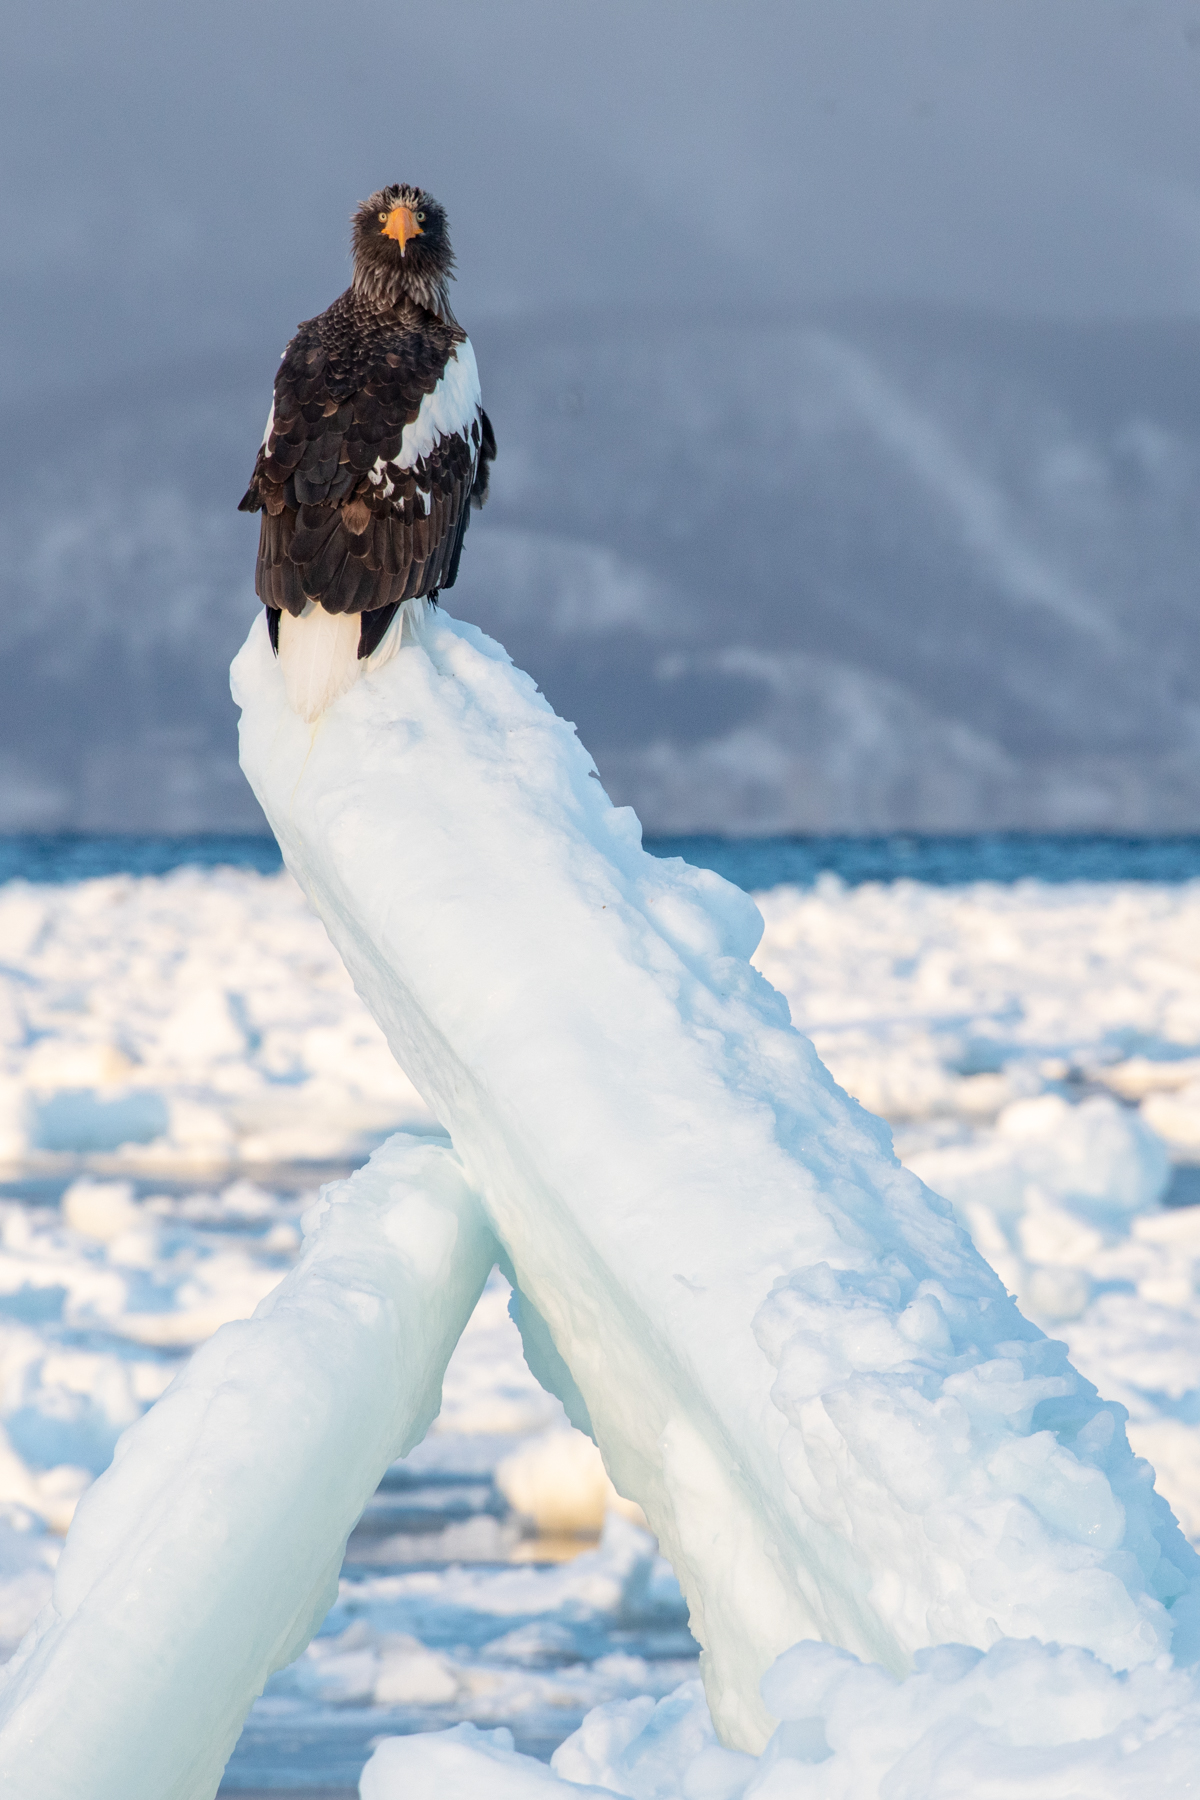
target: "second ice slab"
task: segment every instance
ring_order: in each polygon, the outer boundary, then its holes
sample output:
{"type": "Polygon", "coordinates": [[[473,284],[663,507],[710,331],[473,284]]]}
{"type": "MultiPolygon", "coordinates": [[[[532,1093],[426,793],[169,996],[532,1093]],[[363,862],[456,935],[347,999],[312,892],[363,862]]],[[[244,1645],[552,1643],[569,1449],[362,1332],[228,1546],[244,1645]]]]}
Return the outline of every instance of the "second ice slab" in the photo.
{"type": "Polygon", "coordinates": [[[611,807],[584,748],[497,644],[439,613],[387,668],[365,678],[312,728],[292,714],[260,620],[234,666],[244,766],[285,853],[402,1065],[451,1135],[517,1275],[530,1360],[595,1435],[618,1489],[641,1502],[689,1597],[714,1719],[727,1743],[759,1750],[772,1724],[757,1689],[761,1673],[795,1640],[816,1635],[901,1672],[918,1649],[949,1639],[985,1647],[1004,1635],[1076,1642],[1121,1668],[1161,1654],[1190,1606],[1198,1562],[1126,1442],[1120,1409],[1103,1406],[1056,1345],[1027,1323],[941,1203],[894,1160],[888,1130],[839,1090],[749,960],[762,923],[750,899],[712,874],[645,855],[633,813],[611,807]]]}
{"type": "Polygon", "coordinates": [[[347,1536],[390,1462],[422,1439],[437,1412],[446,1365],[495,1261],[496,1244],[449,1148],[397,1134],[347,1181],[332,1185],[306,1219],[306,1246],[300,1261],[249,1319],[227,1324],[200,1348],[149,1412],[122,1437],[113,1462],[80,1503],[57,1569],[53,1597],[0,1677],[0,1795],[17,1800],[211,1800],[252,1701],[268,1677],[302,1651],[334,1599],[347,1536]]]}

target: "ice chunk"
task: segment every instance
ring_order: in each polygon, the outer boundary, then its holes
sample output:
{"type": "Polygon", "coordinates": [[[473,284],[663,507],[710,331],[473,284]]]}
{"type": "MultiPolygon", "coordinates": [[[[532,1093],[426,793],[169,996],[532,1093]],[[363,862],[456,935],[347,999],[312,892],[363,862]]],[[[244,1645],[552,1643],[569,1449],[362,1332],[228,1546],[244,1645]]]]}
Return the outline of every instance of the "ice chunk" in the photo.
{"type": "Polygon", "coordinates": [[[111,1173],[184,1172],[236,1164],[327,1160],[354,1165],[396,1128],[428,1129],[433,1123],[360,1003],[324,932],[288,875],[184,868],[162,877],[113,876],[28,890],[12,883],[0,893],[0,941],[15,920],[13,962],[0,955],[0,1160],[25,1162],[100,1154],[111,1173]]]}
{"type": "Polygon", "coordinates": [[[1141,1113],[1148,1125],[1163,1138],[1182,1159],[1195,1160],[1200,1154],[1200,1081],[1194,1081],[1168,1092],[1150,1093],[1141,1105],[1141,1113]]]}
{"type": "Polygon", "coordinates": [[[612,1702],[593,1709],[577,1732],[560,1746],[550,1761],[555,1774],[580,1787],[592,1781],[614,1793],[652,1800],[677,1790],[696,1794],[698,1800],[722,1800],[741,1791],[757,1766],[751,1758],[718,1745],[699,1681],[688,1682],[657,1704],[647,1698],[612,1702]]]}
{"type": "Polygon", "coordinates": [[[928,1183],[958,1205],[985,1204],[1000,1220],[1009,1221],[1025,1210],[1031,1188],[1039,1190],[1101,1230],[1128,1225],[1129,1216],[1156,1206],[1169,1179],[1169,1162],[1160,1140],[1135,1114],[1106,1096],[1094,1096],[1073,1107],[1060,1096],[1048,1094],[1008,1105],[999,1116],[993,1136],[969,1147],[932,1150],[910,1158],[910,1164],[928,1183]]]}
{"type": "Polygon", "coordinates": [[[346,1538],[388,1464],[422,1438],[438,1409],[442,1374],[494,1262],[497,1249],[451,1150],[438,1144],[398,1136],[348,1181],[331,1185],[306,1219],[310,1237],[302,1260],[247,1321],[226,1325],[201,1349],[152,1410],[120,1439],[113,1463],[81,1503],[56,1573],[52,1600],[5,1671],[0,1696],[0,1759],[6,1792],[26,1800],[210,1800],[250,1704],[270,1673],[298,1655],[333,1601],[346,1538]]]}
{"type": "Polygon", "coordinates": [[[61,1202],[64,1222],[77,1232],[104,1242],[111,1242],[138,1225],[142,1216],[134,1198],[132,1184],[125,1182],[98,1182],[84,1177],[78,1179],[65,1190],[61,1202]]]}
{"type": "MultiPolygon", "coordinates": [[[[441,614],[387,668],[366,676],[310,730],[291,711],[260,620],[234,666],[244,765],[285,853],[407,1073],[453,1139],[527,1299],[584,1408],[617,1489],[641,1503],[688,1597],[714,1720],[726,1745],[761,1750],[775,1725],[757,1684],[775,1657],[798,1639],[822,1637],[902,1675],[920,1650],[952,1638],[981,1648],[1018,1634],[1079,1643],[1123,1669],[1162,1655],[1200,1566],[1125,1440],[1122,1419],[1022,1315],[942,1204],[894,1160],[887,1129],[845,1096],[790,1024],[785,1002],[747,963],[762,924],[749,899],[711,875],[643,855],[633,814],[610,805],[578,740],[495,643],[441,614]]],[[[555,1387],[552,1357],[536,1368],[555,1387]]]]}
{"type": "Polygon", "coordinates": [[[1059,1095],[1048,1094],[1012,1103],[1001,1112],[994,1130],[969,1143],[910,1152],[906,1164],[951,1202],[975,1240],[1029,1313],[1044,1323],[1078,1318],[1093,1295],[1088,1272],[1106,1246],[1124,1237],[1134,1216],[1157,1207],[1168,1182],[1170,1165],[1161,1141],[1134,1112],[1101,1094],[1072,1107],[1059,1095]]]}
{"type": "Polygon", "coordinates": [[[644,1525],[640,1507],[617,1494],[594,1443],[580,1431],[555,1429],[527,1442],[496,1465],[495,1482],[516,1513],[533,1523],[541,1533],[598,1533],[609,1509],[644,1525]]]}
{"type": "Polygon", "coordinates": [[[514,1751],[512,1733],[504,1726],[488,1732],[465,1722],[445,1732],[387,1739],[379,1745],[362,1775],[359,1792],[363,1800],[486,1800],[550,1800],[570,1794],[582,1800],[611,1800],[611,1790],[578,1786],[566,1788],[544,1764],[514,1751]]]}
{"type": "Polygon", "coordinates": [[[993,1794],[1043,1800],[1086,1794],[1089,1800],[1142,1800],[1146,1794],[1183,1795],[1192,1791],[1200,1745],[1200,1688],[1191,1673],[1150,1665],[1122,1677],[1082,1650],[1005,1640],[986,1654],[957,1644],[919,1654],[915,1672],[904,1682],[827,1645],[803,1642],[781,1657],[764,1679],[765,1698],[782,1722],[759,1760],[727,1750],[717,1742],[699,1682],[689,1682],[656,1704],[648,1698],[609,1702],[594,1709],[545,1765],[513,1753],[507,1733],[483,1733],[462,1724],[453,1731],[384,1741],[361,1778],[362,1800],[566,1800],[599,1792],[635,1800],[876,1800],[911,1794],[925,1800],[960,1800],[963,1795],[993,1794]]]}

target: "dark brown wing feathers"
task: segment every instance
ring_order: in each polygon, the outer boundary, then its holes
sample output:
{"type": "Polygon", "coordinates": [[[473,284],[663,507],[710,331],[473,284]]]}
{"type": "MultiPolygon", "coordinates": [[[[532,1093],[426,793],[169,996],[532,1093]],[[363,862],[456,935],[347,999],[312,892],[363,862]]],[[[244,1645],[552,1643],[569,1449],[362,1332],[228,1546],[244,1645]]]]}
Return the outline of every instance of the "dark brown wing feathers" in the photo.
{"type": "Polygon", "coordinates": [[[479,446],[479,456],[475,478],[471,493],[471,504],[477,508],[482,507],[487,498],[489,485],[490,465],[496,455],[496,441],[492,425],[486,412],[481,409],[482,441],[479,446]]]}
{"type": "Polygon", "coordinates": [[[240,509],[263,512],[255,588],[269,609],[300,614],[307,600],[319,600],[327,611],[364,613],[359,655],[371,654],[400,601],[453,585],[471,504],[483,504],[495,441],[486,414],[467,436],[446,435],[409,470],[391,472],[392,492],[367,473],[400,453],[403,428],[417,418],[423,398],[434,391],[452,351],[465,337],[460,329],[416,308],[383,315],[350,289],[322,316],[303,324],[285,353],[276,378],[272,427],[240,509]]]}

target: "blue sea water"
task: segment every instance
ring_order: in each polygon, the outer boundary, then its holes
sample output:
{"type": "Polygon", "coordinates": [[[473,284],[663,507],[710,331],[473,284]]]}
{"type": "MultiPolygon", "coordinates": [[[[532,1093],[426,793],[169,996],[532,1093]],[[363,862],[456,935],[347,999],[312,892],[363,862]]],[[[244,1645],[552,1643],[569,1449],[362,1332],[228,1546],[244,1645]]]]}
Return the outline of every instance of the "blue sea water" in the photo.
{"type": "MultiPolygon", "coordinates": [[[[840,835],[732,839],[715,836],[647,837],[645,847],[656,856],[681,856],[696,866],[709,867],[749,891],[787,884],[811,886],[824,873],[834,873],[849,885],[907,879],[943,886],[982,880],[1007,883],[1030,878],[1049,882],[1129,880],[1173,883],[1200,878],[1200,835],[1166,837],[1115,835],[993,833],[951,836],[918,834],[840,835]]],[[[215,867],[227,864],[272,873],[282,866],[277,844],[268,836],[205,834],[189,836],[56,835],[0,835],[0,881],[62,882],[116,874],[158,875],[183,866],[215,867]]]]}

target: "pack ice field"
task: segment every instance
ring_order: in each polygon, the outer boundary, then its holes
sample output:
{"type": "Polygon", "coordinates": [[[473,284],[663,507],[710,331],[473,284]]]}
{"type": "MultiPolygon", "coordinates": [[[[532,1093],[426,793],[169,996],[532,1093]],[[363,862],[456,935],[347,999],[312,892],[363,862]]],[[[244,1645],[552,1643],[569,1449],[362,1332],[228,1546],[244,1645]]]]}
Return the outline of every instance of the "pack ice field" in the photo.
{"type": "MultiPolygon", "coordinates": [[[[0,903],[4,967],[4,1348],[5,1644],[11,1650],[48,1596],[63,1529],[120,1437],[220,1324],[247,1317],[294,1265],[318,1174],[346,1171],[398,1126],[433,1150],[445,1140],[356,996],[324,932],[290,877],[184,870],[160,879],[115,878],[54,888],[10,882],[0,903]]],[[[1200,1235],[1188,1205],[1200,1142],[1200,980],[1196,888],[1136,883],[941,887],[823,884],[758,896],[766,927],[754,957],[842,1087],[891,1123],[902,1162],[945,1198],[1028,1317],[1067,1345],[1075,1368],[1129,1412],[1128,1436],[1192,1537],[1200,1524],[1194,1269],[1200,1235]]],[[[353,1534],[333,1609],[301,1658],[275,1676],[253,1711],[225,1781],[249,1787],[300,1741],[304,1779],[352,1782],[378,1736],[462,1724],[468,1735],[382,1747],[368,1775],[376,1793],[415,1789],[422,1754],[438,1784],[452,1750],[477,1782],[550,1780],[520,1758],[554,1753],[559,1779],[639,1795],[669,1767],[695,1791],[740,1794],[771,1775],[752,1752],[718,1743],[695,1674],[686,1606],[636,1507],[616,1494],[594,1447],[528,1373],[502,1275],[492,1274],[449,1366],[441,1409],[427,1440],[388,1473],[353,1534]]],[[[863,1792],[948,1720],[985,1714],[1016,1758],[1068,1741],[1061,1705],[1030,1714],[1026,1695],[1063,1664],[1000,1629],[995,1645],[928,1653],[908,1679],[817,1646],[783,1657],[771,1678],[778,1731],[765,1757],[863,1792]],[[825,1721],[803,1756],[786,1720],[825,1721]],[[870,1692],[879,1730],[849,1729],[870,1692]]],[[[1124,1674],[1082,1648],[1066,1686],[1088,1713],[1087,1741],[1156,1735],[1155,1720],[1191,1712],[1190,1679],[1150,1658],[1124,1674]]],[[[1057,1499],[1056,1532],[1097,1530],[1094,1494],[1057,1499]]]]}

